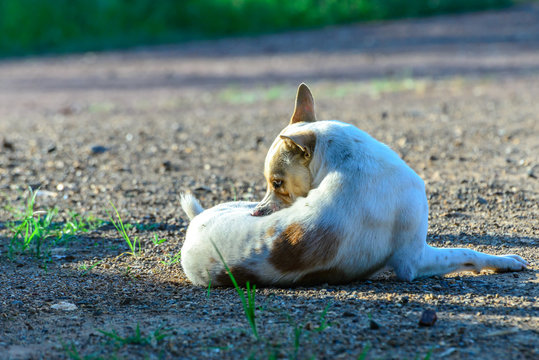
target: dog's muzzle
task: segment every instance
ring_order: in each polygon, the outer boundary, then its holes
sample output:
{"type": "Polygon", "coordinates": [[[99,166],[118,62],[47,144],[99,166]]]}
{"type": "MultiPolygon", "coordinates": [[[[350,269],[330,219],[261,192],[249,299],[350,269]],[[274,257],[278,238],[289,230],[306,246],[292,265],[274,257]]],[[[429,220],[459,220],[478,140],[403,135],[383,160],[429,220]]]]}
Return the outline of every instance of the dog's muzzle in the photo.
{"type": "Polygon", "coordinates": [[[256,205],[256,206],[251,213],[252,216],[264,216],[269,215],[279,210],[279,205],[274,202],[266,196],[260,203],[256,205]]]}
{"type": "Polygon", "coordinates": [[[256,209],[256,207],[251,214],[253,216],[264,216],[268,215],[272,213],[271,209],[267,208],[256,209]]]}

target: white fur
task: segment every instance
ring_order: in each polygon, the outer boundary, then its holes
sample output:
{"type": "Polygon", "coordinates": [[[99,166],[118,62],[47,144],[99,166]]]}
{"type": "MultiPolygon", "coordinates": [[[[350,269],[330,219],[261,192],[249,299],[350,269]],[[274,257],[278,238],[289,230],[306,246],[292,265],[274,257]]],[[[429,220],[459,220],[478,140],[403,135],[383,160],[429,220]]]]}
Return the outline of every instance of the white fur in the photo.
{"type": "Polygon", "coordinates": [[[188,193],[189,194],[181,194],[180,198],[180,202],[181,206],[186,214],[187,214],[190,220],[191,220],[196,216],[203,212],[204,210],[203,208],[198,201],[192,194],[188,193]]]}
{"type": "MultiPolygon", "coordinates": [[[[182,207],[192,220],[182,249],[182,266],[189,279],[196,285],[207,285],[211,278],[212,284],[219,285],[217,275],[223,272],[224,266],[215,249],[218,249],[227,265],[232,268],[239,266],[255,274],[261,285],[295,286],[303,276],[317,271],[338,270],[344,274],[339,283],[364,278],[385,267],[392,268],[399,279],[407,280],[465,270],[479,271],[483,269],[492,269],[500,271],[517,271],[525,268],[526,262],[517,255],[494,256],[467,249],[434,248],[426,244],[428,221],[428,206],[423,181],[396,153],[364,132],[351,125],[336,121],[318,121],[310,123],[301,122],[289,125],[280,134],[293,135],[296,131],[311,130],[316,134],[317,140],[312,160],[309,166],[313,178],[312,189],[305,198],[299,198],[289,207],[262,217],[250,216],[257,203],[245,202],[224,203],[204,211],[192,196],[182,196],[182,207]],[[310,268],[291,271],[280,271],[268,260],[276,240],[290,224],[298,224],[307,231],[330,228],[338,237],[338,250],[333,258],[310,268]],[[275,234],[267,231],[271,228],[276,229],[275,234]]],[[[281,141],[278,136],[273,145],[281,141]]]]}

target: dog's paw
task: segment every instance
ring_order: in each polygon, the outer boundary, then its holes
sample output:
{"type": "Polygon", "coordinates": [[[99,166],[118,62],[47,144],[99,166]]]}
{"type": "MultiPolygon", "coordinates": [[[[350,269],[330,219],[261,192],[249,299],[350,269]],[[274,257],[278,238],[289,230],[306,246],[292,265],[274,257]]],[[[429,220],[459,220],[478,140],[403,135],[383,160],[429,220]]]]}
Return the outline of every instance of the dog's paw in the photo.
{"type": "Polygon", "coordinates": [[[509,254],[507,255],[500,256],[500,260],[504,259],[503,260],[496,269],[497,272],[504,272],[521,271],[526,269],[529,263],[519,256],[514,254],[509,254]]]}

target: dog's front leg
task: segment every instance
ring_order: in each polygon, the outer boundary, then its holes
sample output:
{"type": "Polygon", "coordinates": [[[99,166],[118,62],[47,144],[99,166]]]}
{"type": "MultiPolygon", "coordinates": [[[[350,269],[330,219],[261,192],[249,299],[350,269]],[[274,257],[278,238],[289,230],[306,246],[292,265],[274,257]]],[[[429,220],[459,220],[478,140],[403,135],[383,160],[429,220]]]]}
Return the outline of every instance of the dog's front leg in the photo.
{"type": "Polygon", "coordinates": [[[400,269],[395,269],[398,277],[404,280],[411,280],[418,278],[440,275],[462,271],[472,271],[478,274],[481,270],[488,269],[499,272],[518,271],[524,270],[528,264],[524,259],[517,255],[512,254],[499,256],[497,255],[490,255],[469,249],[457,248],[435,248],[425,244],[421,252],[417,256],[413,256],[410,262],[406,264],[401,264],[400,269]]]}

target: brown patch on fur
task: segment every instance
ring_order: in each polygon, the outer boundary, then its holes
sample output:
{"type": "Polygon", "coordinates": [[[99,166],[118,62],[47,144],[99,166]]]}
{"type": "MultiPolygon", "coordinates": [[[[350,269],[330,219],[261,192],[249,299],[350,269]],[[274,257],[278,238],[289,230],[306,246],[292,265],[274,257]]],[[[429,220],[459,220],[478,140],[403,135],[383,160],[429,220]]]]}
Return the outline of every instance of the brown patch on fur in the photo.
{"type": "Polygon", "coordinates": [[[275,227],[271,226],[273,227],[268,228],[266,232],[266,235],[269,237],[273,237],[275,235],[275,231],[276,231],[275,227]]]}
{"type": "Polygon", "coordinates": [[[276,239],[271,250],[269,261],[275,268],[283,272],[299,271],[322,265],[333,259],[337,252],[340,242],[338,237],[329,229],[324,229],[320,228],[307,231],[298,223],[293,223],[286,228],[276,239]]]}
{"type": "MultiPolygon", "coordinates": [[[[260,286],[262,283],[256,274],[248,269],[241,266],[237,266],[230,269],[238,285],[244,287],[248,281],[251,286],[255,284],[260,286]]],[[[224,269],[214,278],[215,285],[220,286],[233,286],[233,283],[227,271],[224,269]]]]}

